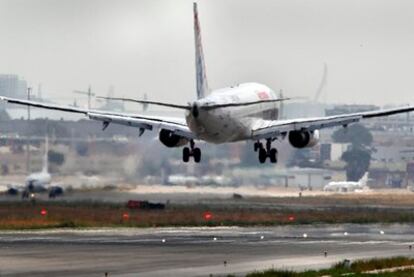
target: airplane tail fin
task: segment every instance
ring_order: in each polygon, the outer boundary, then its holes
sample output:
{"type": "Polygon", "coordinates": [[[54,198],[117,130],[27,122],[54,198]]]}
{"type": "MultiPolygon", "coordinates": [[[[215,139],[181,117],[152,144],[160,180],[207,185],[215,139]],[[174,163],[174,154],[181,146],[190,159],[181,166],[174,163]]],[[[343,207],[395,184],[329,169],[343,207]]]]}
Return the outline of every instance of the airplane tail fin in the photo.
{"type": "Polygon", "coordinates": [[[366,187],[368,182],[368,170],[361,178],[359,181],[359,182],[362,187],[366,187]]]}
{"type": "Polygon", "coordinates": [[[42,172],[44,173],[48,173],[48,153],[49,145],[48,136],[46,136],[45,139],[45,150],[43,160],[43,165],[42,172]]]}
{"type": "Polygon", "coordinates": [[[324,63],[324,67],[322,79],[320,83],[318,88],[314,97],[314,102],[318,102],[322,92],[325,89],[327,81],[328,68],[326,63],[324,63]]]}
{"type": "Polygon", "coordinates": [[[202,45],[201,33],[198,15],[197,7],[197,3],[193,3],[194,23],[195,48],[195,53],[196,73],[196,77],[197,95],[198,99],[205,97],[209,91],[208,86],[206,74],[205,63],[202,45]]]}

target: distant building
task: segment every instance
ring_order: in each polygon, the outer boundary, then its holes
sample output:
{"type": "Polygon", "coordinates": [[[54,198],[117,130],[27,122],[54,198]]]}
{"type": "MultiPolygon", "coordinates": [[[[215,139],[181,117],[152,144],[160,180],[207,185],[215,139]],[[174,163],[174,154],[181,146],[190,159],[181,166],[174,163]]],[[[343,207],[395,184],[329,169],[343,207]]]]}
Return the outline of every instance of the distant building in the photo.
{"type": "Polygon", "coordinates": [[[320,144],[320,159],[322,162],[325,161],[329,161],[331,160],[331,156],[332,146],[331,144],[323,143],[325,144],[320,144]]]}
{"type": "Polygon", "coordinates": [[[124,102],[122,101],[115,101],[107,100],[105,103],[105,104],[98,108],[98,110],[113,111],[120,112],[124,112],[125,110],[124,102]]]}
{"type": "Polygon", "coordinates": [[[16,75],[8,74],[0,74],[0,95],[3,96],[11,97],[16,98],[26,98],[27,92],[27,83],[25,80],[21,79],[16,75]]]}
{"type": "Polygon", "coordinates": [[[325,115],[325,111],[329,106],[330,105],[314,102],[308,101],[306,102],[295,102],[283,103],[281,118],[285,119],[300,118],[316,117],[323,116],[325,115]]]}
{"type": "Polygon", "coordinates": [[[372,154],[372,160],[375,161],[387,163],[403,163],[411,161],[414,161],[414,147],[401,146],[397,145],[391,145],[389,146],[375,146],[374,150],[372,154]]]}
{"type": "Polygon", "coordinates": [[[370,168],[369,173],[370,178],[369,187],[373,189],[386,188],[403,188],[407,186],[406,177],[407,173],[405,169],[401,167],[397,168],[377,167],[379,168],[370,168]]]}
{"type": "Polygon", "coordinates": [[[356,105],[338,105],[332,108],[326,109],[325,108],[325,112],[326,116],[332,116],[351,113],[365,112],[369,111],[378,110],[380,109],[380,107],[373,105],[360,105],[354,104],[356,105]]]}

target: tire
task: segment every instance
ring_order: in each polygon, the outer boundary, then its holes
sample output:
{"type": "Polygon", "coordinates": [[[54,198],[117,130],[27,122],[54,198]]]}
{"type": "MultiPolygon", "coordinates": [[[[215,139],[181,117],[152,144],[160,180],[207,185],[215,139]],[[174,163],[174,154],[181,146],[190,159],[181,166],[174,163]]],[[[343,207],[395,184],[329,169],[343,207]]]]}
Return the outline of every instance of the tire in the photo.
{"type": "Polygon", "coordinates": [[[265,163],[267,156],[266,150],[262,148],[260,148],[259,151],[259,162],[263,164],[264,163],[265,163]]]}
{"type": "Polygon", "coordinates": [[[199,163],[201,159],[201,150],[199,148],[195,148],[193,151],[194,162],[195,161],[197,163],[199,163]]]}
{"type": "Polygon", "coordinates": [[[261,147],[260,148],[260,143],[256,142],[254,144],[254,151],[257,152],[261,147]]]}
{"type": "Polygon", "coordinates": [[[269,154],[271,163],[277,163],[277,150],[274,148],[271,149],[269,154]]]}
{"type": "Polygon", "coordinates": [[[183,157],[182,155],[183,162],[187,163],[189,161],[190,153],[190,149],[188,147],[184,147],[183,150],[183,157]]]}

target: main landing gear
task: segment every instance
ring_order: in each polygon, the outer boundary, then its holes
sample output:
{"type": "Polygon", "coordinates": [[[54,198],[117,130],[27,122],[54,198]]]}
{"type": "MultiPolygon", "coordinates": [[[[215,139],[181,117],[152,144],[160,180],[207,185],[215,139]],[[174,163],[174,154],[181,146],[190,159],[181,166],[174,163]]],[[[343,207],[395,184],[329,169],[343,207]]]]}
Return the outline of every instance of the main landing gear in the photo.
{"type": "Polygon", "coordinates": [[[277,163],[277,153],[278,153],[276,149],[271,147],[272,139],[267,139],[266,142],[266,147],[262,146],[264,145],[259,141],[255,142],[254,145],[254,151],[259,153],[258,154],[259,162],[264,164],[268,156],[269,158],[271,163],[277,163]]]}
{"type": "Polygon", "coordinates": [[[190,147],[184,147],[183,150],[183,161],[187,163],[189,161],[190,157],[193,157],[195,162],[195,163],[199,163],[201,159],[201,151],[200,149],[195,147],[195,144],[193,140],[191,140],[190,143],[190,147]]]}

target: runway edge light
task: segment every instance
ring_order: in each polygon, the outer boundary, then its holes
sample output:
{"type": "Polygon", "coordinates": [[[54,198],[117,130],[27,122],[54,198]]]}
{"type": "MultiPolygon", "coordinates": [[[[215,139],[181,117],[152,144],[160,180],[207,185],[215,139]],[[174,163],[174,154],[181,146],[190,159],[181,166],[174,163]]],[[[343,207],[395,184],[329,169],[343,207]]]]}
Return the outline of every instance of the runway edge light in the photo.
{"type": "Polygon", "coordinates": [[[46,216],[48,213],[48,211],[44,208],[42,208],[40,212],[41,216],[46,216]]]}

